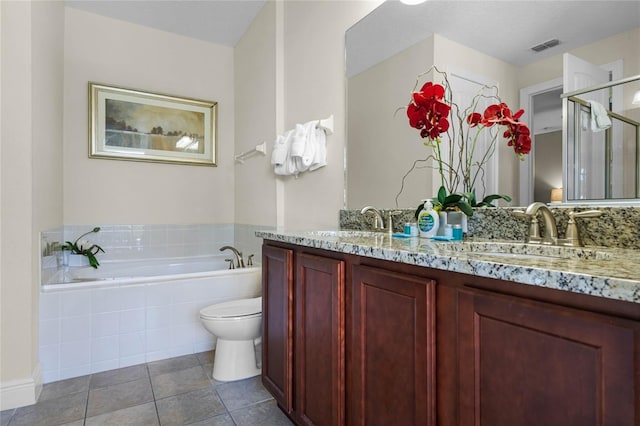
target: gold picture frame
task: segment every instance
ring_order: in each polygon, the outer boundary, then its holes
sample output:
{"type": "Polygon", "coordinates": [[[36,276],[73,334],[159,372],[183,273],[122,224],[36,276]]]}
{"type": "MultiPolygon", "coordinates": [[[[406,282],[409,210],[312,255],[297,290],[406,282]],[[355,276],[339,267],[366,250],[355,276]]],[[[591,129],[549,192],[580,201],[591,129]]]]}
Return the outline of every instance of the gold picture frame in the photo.
{"type": "Polygon", "coordinates": [[[217,102],[185,98],[89,82],[89,158],[95,158],[211,166],[216,166],[217,102]]]}

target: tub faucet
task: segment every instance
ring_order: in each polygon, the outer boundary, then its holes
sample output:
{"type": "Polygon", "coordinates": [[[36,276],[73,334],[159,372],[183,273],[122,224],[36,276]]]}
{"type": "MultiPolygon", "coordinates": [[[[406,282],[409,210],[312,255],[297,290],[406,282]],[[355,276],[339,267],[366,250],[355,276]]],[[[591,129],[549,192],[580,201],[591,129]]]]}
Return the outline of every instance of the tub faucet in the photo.
{"type": "Polygon", "coordinates": [[[235,248],[231,246],[224,246],[220,248],[220,251],[231,250],[235,256],[237,264],[236,265],[237,268],[244,268],[245,266],[243,258],[242,252],[240,252],[235,248]]]}

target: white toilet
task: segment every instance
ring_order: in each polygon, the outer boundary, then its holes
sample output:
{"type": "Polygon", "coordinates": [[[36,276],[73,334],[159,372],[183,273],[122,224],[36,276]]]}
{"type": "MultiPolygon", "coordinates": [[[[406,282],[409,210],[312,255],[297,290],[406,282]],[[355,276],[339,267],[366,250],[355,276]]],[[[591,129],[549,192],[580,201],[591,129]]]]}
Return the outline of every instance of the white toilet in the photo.
{"type": "Polygon", "coordinates": [[[261,370],[257,365],[255,346],[254,341],[261,336],[262,314],[262,297],[247,299],[242,299],[211,305],[200,310],[200,317],[205,328],[217,338],[213,368],[213,379],[220,381],[233,381],[252,377],[260,374],[261,370]]]}

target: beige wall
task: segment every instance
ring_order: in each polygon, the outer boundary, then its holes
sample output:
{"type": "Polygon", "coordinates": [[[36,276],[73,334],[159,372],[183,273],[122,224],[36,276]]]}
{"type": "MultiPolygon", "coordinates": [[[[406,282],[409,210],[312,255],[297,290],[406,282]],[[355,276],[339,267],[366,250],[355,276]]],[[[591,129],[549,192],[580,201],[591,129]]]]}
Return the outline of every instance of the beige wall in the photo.
{"type": "Polygon", "coordinates": [[[330,228],[338,226],[338,210],[343,207],[344,195],[345,99],[344,35],[346,30],[378,5],[381,1],[286,1],[284,5],[284,77],[284,126],[289,129],[299,122],[325,118],[332,114],[335,118],[335,131],[327,139],[327,166],[301,176],[297,179],[290,178],[284,179],[284,225],[291,229],[330,228]]]}
{"type": "MultiPolygon", "coordinates": [[[[407,105],[417,77],[435,63],[440,71],[464,70],[497,82],[502,100],[517,109],[518,95],[515,79],[516,69],[510,65],[438,35],[434,35],[365,71],[349,79],[348,90],[349,143],[347,150],[348,161],[347,196],[349,208],[360,208],[369,204],[384,208],[416,208],[422,199],[434,196],[439,185],[432,169],[424,167],[432,163],[422,162],[405,179],[404,188],[396,206],[395,198],[401,187],[403,177],[417,159],[424,159],[432,154],[432,149],[425,147],[416,131],[408,126],[405,109],[401,109],[394,115],[396,109],[407,105]]],[[[499,193],[511,195],[517,203],[519,160],[511,148],[502,143],[498,148],[496,161],[499,165],[499,193]]],[[[422,85],[427,80],[425,76],[420,80],[422,85]]]]}
{"type": "Polygon", "coordinates": [[[178,36],[64,7],[62,2],[1,2],[2,33],[1,186],[0,250],[1,318],[1,409],[28,404],[35,400],[38,379],[37,354],[39,232],[66,224],[127,223],[241,223],[273,225],[278,214],[285,218],[284,225],[291,228],[336,227],[343,200],[344,102],[344,31],[378,5],[380,0],[332,2],[312,1],[267,4],[236,50],[178,36]],[[217,168],[87,159],[87,81],[219,101],[218,130],[218,164],[217,168]],[[328,138],[329,166],[300,178],[278,181],[268,165],[268,157],[235,167],[233,154],[254,146],[265,137],[269,152],[276,132],[299,122],[331,115],[336,117],[335,133],[328,138]],[[275,206],[279,195],[284,203],[275,206]]]}
{"type": "Polygon", "coordinates": [[[233,49],[180,36],[96,15],[72,8],[65,8],[64,151],[64,223],[69,224],[161,224],[232,223],[234,219],[234,80],[233,49]],[[218,167],[208,167],[93,159],[88,158],[87,84],[90,81],[218,102],[218,167]]]}
{"type": "Polygon", "coordinates": [[[276,10],[275,3],[271,2],[265,5],[248,30],[234,49],[235,83],[235,150],[239,153],[252,149],[259,143],[267,142],[267,156],[256,155],[248,158],[244,164],[235,164],[235,223],[268,226],[276,226],[276,182],[270,162],[270,155],[276,129],[276,114],[275,110],[276,100],[276,10]]]}
{"type": "Polygon", "coordinates": [[[0,258],[1,318],[0,410],[35,402],[40,389],[40,376],[37,362],[39,257],[39,231],[62,225],[62,113],[60,108],[62,97],[63,6],[61,2],[6,2],[1,3],[2,17],[2,110],[1,186],[0,191],[2,209],[0,222],[1,242],[0,258]]]}
{"type": "MultiPolygon", "coordinates": [[[[416,77],[430,68],[434,57],[434,38],[430,37],[410,47],[388,59],[349,79],[347,98],[348,111],[347,178],[347,199],[349,208],[361,208],[369,204],[383,209],[395,207],[395,198],[400,190],[403,176],[417,159],[426,159],[433,151],[425,146],[418,133],[409,126],[405,108],[399,109],[409,103],[416,77]]],[[[421,200],[431,196],[430,191],[433,173],[431,168],[421,167],[416,169],[406,178],[404,188],[398,202],[399,208],[416,208],[421,200]]],[[[432,164],[431,161],[419,165],[432,164]]]]}
{"type": "MultiPolygon", "coordinates": [[[[639,53],[640,39],[640,27],[602,40],[592,44],[570,51],[569,53],[596,64],[600,65],[609,63],[619,59],[624,59],[624,77],[640,74],[640,57],[639,53]]],[[[539,61],[518,69],[518,87],[525,87],[562,77],[563,60],[562,53],[539,61]]]]}

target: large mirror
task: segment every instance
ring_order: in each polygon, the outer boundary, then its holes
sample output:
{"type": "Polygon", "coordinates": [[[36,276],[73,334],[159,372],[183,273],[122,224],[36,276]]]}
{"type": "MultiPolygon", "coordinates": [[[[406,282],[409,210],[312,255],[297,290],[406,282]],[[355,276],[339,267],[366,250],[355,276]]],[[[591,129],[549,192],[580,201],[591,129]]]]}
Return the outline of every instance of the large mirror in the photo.
{"type": "MultiPolygon", "coordinates": [[[[514,111],[524,107],[525,113],[520,119],[529,125],[533,142],[531,151],[522,162],[505,142],[499,143],[491,160],[485,165],[482,182],[474,188],[479,195],[493,193],[511,195],[514,205],[525,205],[533,201],[551,202],[551,193],[563,188],[563,173],[575,169],[572,159],[563,152],[562,114],[563,70],[568,52],[574,57],[601,67],[609,80],[617,80],[640,74],[640,1],[431,1],[411,6],[395,0],[388,0],[346,32],[347,116],[346,207],[356,209],[368,204],[383,208],[415,208],[420,200],[434,195],[439,185],[439,179],[432,162],[415,162],[429,156],[432,148],[424,146],[418,131],[410,126],[404,109],[411,99],[417,77],[435,65],[447,74],[453,91],[470,92],[485,85],[497,87],[500,97],[514,111]]],[[[640,105],[633,104],[633,93],[627,91],[619,109],[637,121],[640,105]]],[[[581,202],[594,202],[606,196],[599,191],[592,191],[593,196],[579,197],[581,202]]],[[[465,107],[470,98],[462,92],[458,99],[465,107]]],[[[435,76],[427,74],[418,84],[424,83],[435,76]]],[[[621,197],[630,202],[626,191],[621,197]]]]}

